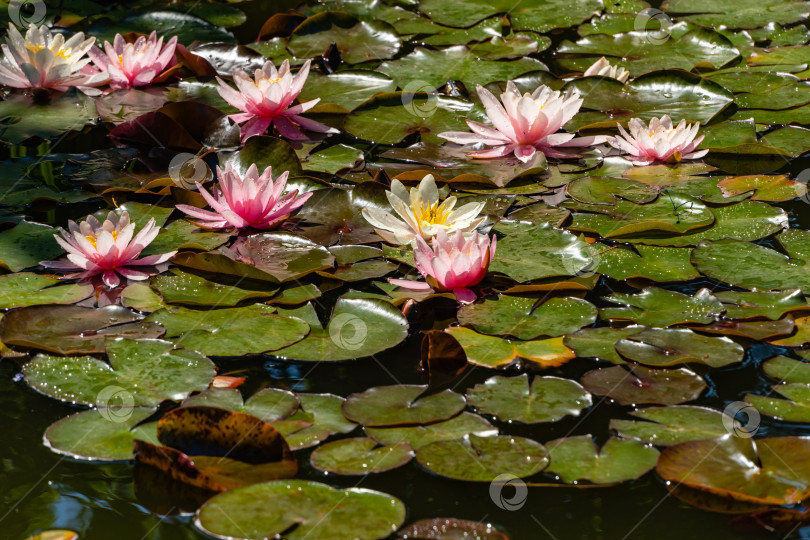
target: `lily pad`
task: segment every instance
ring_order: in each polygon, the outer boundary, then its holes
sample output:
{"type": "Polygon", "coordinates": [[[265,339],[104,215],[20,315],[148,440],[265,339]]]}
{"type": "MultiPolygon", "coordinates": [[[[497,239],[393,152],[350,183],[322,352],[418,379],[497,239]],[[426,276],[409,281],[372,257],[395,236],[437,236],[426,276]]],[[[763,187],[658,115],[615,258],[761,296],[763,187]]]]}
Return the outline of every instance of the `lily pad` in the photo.
{"type": "Polygon", "coordinates": [[[753,406],[762,413],[782,420],[805,423],[810,422],[810,384],[791,383],[774,386],[772,390],[788,399],[782,399],[775,397],[758,395],[750,393],[745,396],[745,401],[753,406]]]}
{"type": "Polygon", "coordinates": [[[664,449],[658,461],[657,472],[664,480],[679,483],[738,501],[774,505],[793,505],[805,499],[810,493],[810,471],[805,457],[810,449],[810,440],[799,437],[776,437],[756,440],[728,435],[720,439],[684,442],[664,449]]]}
{"type": "Polygon", "coordinates": [[[614,484],[639,478],[655,467],[659,454],[656,449],[639,441],[618,439],[611,437],[601,448],[597,448],[591,435],[581,435],[547,442],[551,464],[545,471],[559,476],[562,481],[570,484],[585,480],[597,484],[614,484]]]}
{"type": "Polygon", "coordinates": [[[124,461],[133,459],[132,446],[137,433],[136,426],[154,413],[156,409],[144,407],[111,409],[103,408],[84,411],[64,418],[49,426],[44,435],[44,442],[47,447],[56,453],[65,455],[75,459],[98,462],[113,461],[124,461]]]}
{"type": "Polygon", "coordinates": [[[787,383],[797,383],[810,384],[810,363],[782,356],[776,356],[763,363],[763,369],[769,376],[787,383]]]}
{"type": "Polygon", "coordinates": [[[600,308],[600,319],[618,319],[631,320],[642,325],[663,327],[691,322],[709,324],[725,311],[722,303],[707,289],[701,289],[692,296],[656,287],[650,287],[635,295],[616,293],[603,299],[613,303],[623,304],[628,307],[614,308],[600,308]]]}
{"type": "Polygon", "coordinates": [[[587,203],[613,205],[618,197],[639,204],[649,203],[658,197],[659,190],[647,184],[623,178],[616,178],[605,176],[587,176],[571,181],[566,187],[566,193],[571,197],[581,202],[587,203]]]}
{"type": "Polygon", "coordinates": [[[417,452],[416,457],[419,464],[432,473],[445,477],[459,480],[479,482],[491,482],[501,475],[508,474],[521,478],[531,476],[546,468],[549,462],[548,453],[544,446],[534,440],[513,436],[500,436],[480,437],[472,434],[456,440],[434,442],[421,447],[417,452]]]}
{"type": "Polygon", "coordinates": [[[361,150],[341,144],[312,153],[306,159],[302,166],[308,171],[321,172],[334,174],[341,170],[355,166],[357,162],[362,160],[364,154],[361,150]]]}
{"type": "MultiPolygon", "coordinates": [[[[288,170],[292,177],[300,175],[303,171],[298,158],[293,148],[284,140],[274,137],[263,135],[256,135],[249,138],[241,149],[227,156],[227,162],[231,163],[232,167],[243,177],[251,165],[255,164],[260,172],[269,166],[272,168],[274,178],[288,170]]],[[[223,167],[225,160],[221,159],[223,167]]]]}
{"type": "Polygon", "coordinates": [[[450,419],[425,425],[398,427],[363,427],[366,434],[373,439],[383,445],[394,445],[402,442],[406,443],[416,450],[432,442],[459,439],[469,434],[473,434],[483,437],[497,435],[499,430],[481,416],[467,412],[462,413],[450,419]]]}
{"type": "Polygon", "coordinates": [[[254,289],[243,286],[228,285],[211,281],[197,275],[173,269],[171,273],[156,276],[151,280],[151,285],[167,303],[202,306],[234,306],[245,300],[271,297],[279,289],[265,281],[259,289],[254,289]]]}
{"type": "Polygon", "coordinates": [[[400,527],[405,520],[406,510],[403,503],[390,495],[366,489],[354,488],[339,490],[324,484],[303,480],[288,480],[267,482],[229,491],[218,495],[207,502],[198,512],[196,526],[210,535],[255,540],[274,537],[283,533],[287,540],[302,540],[306,538],[317,538],[321,540],[339,540],[350,537],[360,540],[372,540],[388,537],[400,527]]]}
{"type": "Polygon", "coordinates": [[[300,403],[296,395],[289,391],[277,388],[266,388],[257,392],[244,402],[240,391],[235,388],[210,388],[200,393],[189,397],[182,402],[181,406],[201,406],[216,407],[236,412],[243,412],[254,416],[266,422],[271,422],[287,418],[297,411],[300,403]]]}
{"type": "Polygon", "coordinates": [[[160,310],[149,315],[147,321],[159,323],[167,329],[166,336],[175,338],[177,344],[214,356],[239,356],[247,354],[256,354],[285,347],[302,339],[309,333],[309,325],[303,320],[297,317],[275,314],[275,308],[257,303],[256,305],[234,308],[200,310],[178,307],[160,310]]]}
{"type": "Polygon", "coordinates": [[[585,328],[565,336],[564,344],[575,352],[577,357],[592,357],[609,361],[615,364],[621,364],[626,363],[616,351],[615,344],[620,340],[639,333],[646,328],[642,326],[630,326],[622,328],[611,328],[607,327],[593,328],[585,328]]]}
{"type": "Polygon", "coordinates": [[[669,446],[683,442],[695,440],[712,439],[729,434],[725,424],[732,425],[737,421],[720,411],[704,407],[681,405],[667,407],[649,407],[635,410],[629,413],[633,416],[648,421],[628,420],[615,418],[610,420],[610,429],[616,431],[622,438],[634,438],[649,444],[660,446],[669,446]]]}
{"type": "Polygon", "coordinates": [[[743,193],[752,192],[751,200],[783,202],[807,195],[807,185],[790,179],[783,175],[755,175],[751,176],[730,177],[720,181],[717,186],[723,191],[724,196],[735,196],[743,193]]]}
{"type": "Polygon", "coordinates": [[[88,405],[106,406],[107,402],[118,397],[131,401],[131,406],[155,407],[165,400],[182,400],[194,391],[200,391],[208,387],[215,375],[214,365],[208,358],[195,351],[174,348],[174,343],[160,340],[140,340],[119,339],[108,341],[107,348],[110,364],[89,356],[75,357],[61,357],[46,355],[38,355],[22,369],[26,382],[38,392],[63,401],[88,405]]]}
{"type": "Polygon", "coordinates": [[[593,394],[606,396],[622,405],[632,405],[644,403],[652,403],[666,405],[674,405],[697,399],[706,387],[705,381],[699,376],[686,368],[674,369],[655,369],[639,366],[628,368],[621,366],[595,369],[586,373],[581,380],[583,387],[593,394]]]}
{"type": "Polygon", "coordinates": [[[52,227],[23,220],[12,228],[0,232],[0,268],[7,268],[13,272],[17,272],[26,268],[38,265],[40,261],[56,258],[63,253],[63,249],[57,244],[53,237],[56,231],[52,227]]]}
{"type": "Polygon", "coordinates": [[[507,536],[488,523],[450,518],[431,518],[416,521],[397,532],[398,539],[407,540],[493,540],[510,540],[507,536]]]}
{"type": "Polygon", "coordinates": [[[88,283],[83,283],[60,285],[61,281],[57,278],[49,276],[31,273],[17,273],[0,277],[0,309],[47,304],[72,304],[82,300],[92,295],[95,287],[88,283]]]}
{"type": "Polygon", "coordinates": [[[464,396],[450,390],[445,390],[440,393],[424,396],[428,386],[412,385],[399,385],[397,386],[384,386],[371,388],[363,392],[350,395],[343,404],[342,409],[344,416],[350,420],[371,427],[397,426],[423,424],[446,420],[458,414],[467,405],[464,396]]]}
{"type": "Polygon", "coordinates": [[[530,423],[554,422],[568,415],[578,416],[581,411],[591,405],[591,396],[579,384],[572,380],[549,376],[533,378],[531,385],[527,374],[514,377],[495,376],[482,383],[475,386],[467,392],[468,403],[479,412],[492,415],[503,421],[530,423]]]}
{"type": "Polygon", "coordinates": [[[700,363],[716,368],[743,361],[744,348],[726,337],[711,337],[698,334],[687,329],[672,329],[650,328],[620,340],[615,345],[616,350],[623,356],[639,363],[651,366],[669,366],[686,363],[700,363]]]}
{"type": "Polygon", "coordinates": [[[353,438],[328,443],[317,448],[310,456],[310,462],[315,469],[326,472],[344,475],[362,475],[383,472],[403,466],[415,456],[413,449],[406,442],[398,443],[392,446],[379,446],[377,442],[370,438],[353,438]]]}
{"type": "Polygon", "coordinates": [[[751,0],[718,0],[709,6],[698,0],[667,0],[661,7],[668,13],[698,24],[710,27],[721,25],[731,28],[757,28],[763,25],[764,21],[773,22],[779,24],[787,24],[800,21],[807,18],[810,13],[810,6],[800,0],[767,0],[763,1],[751,0]]]}
{"type": "Polygon", "coordinates": [[[234,242],[232,249],[239,257],[260,270],[273,276],[281,282],[296,281],[308,274],[323,269],[331,268],[334,263],[334,257],[322,246],[312,241],[297,235],[285,232],[272,232],[252,235],[234,242]]]}
{"type": "Polygon", "coordinates": [[[509,296],[504,295],[494,299],[486,299],[481,303],[464,305],[459,311],[458,316],[459,323],[470,326],[482,333],[488,334],[513,336],[522,340],[528,340],[543,336],[560,336],[577,330],[594,322],[597,314],[596,308],[587,301],[571,297],[553,298],[532,309],[538,299],[509,296]]]}
{"type": "Polygon", "coordinates": [[[0,340],[7,345],[43,350],[58,354],[105,353],[107,343],[106,339],[120,337],[133,339],[161,337],[165,332],[164,328],[153,322],[141,320],[142,316],[138,315],[123,307],[111,305],[96,309],[76,306],[49,305],[20,308],[7,312],[0,323],[0,340]]]}
{"type": "Polygon", "coordinates": [[[465,327],[450,327],[445,330],[459,342],[464,350],[468,363],[484,367],[495,368],[504,367],[511,364],[518,358],[523,358],[541,367],[554,367],[562,365],[575,357],[574,353],[564,345],[562,337],[527,341],[509,340],[494,336],[483,335],[465,327]]]}
{"type": "Polygon", "coordinates": [[[601,249],[595,259],[596,264],[593,271],[618,280],[624,280],[630,278],[643,278],[660,282],[673,281],[684,281],[696,278],[700,275],[691,263],[691,249],[685,248],[650,246],[639,244],[632,247],[617,245],[601,249]]]}
{"type": "Polygon", "coordinates": [[[322,103],[334,103],[350,111],[376,94],[382,92],[393,92],[396,88],[396,83],[386,75],[372,70],[348,69],[326,75],[315,72],[310,72],[307,82],[299,95],[299,99],[303,102],[318,98],[320,98],[322,103]]]}
{"type": "Polygon", "coordinates": [[[301,235],[317,243],[325,246],[361,244],[379,241],[379,236],[374,232],[373,228],[362,216],[362,208],[369,206],[386,210],[390,208],[384,193],[385,189],[382,185],[374,182],[366,182],[350,190],[333,188],[316,191],[296,216],[304,221],[300,229],[301,235]]]}
{"type": "Polygon", "coordinates": [[[361,21],[345,12],[337,11],[327,11],[310,16],[295,29],[288,40],[287,47],[294,56],[305,58],[318,56],[332,44],[336,44],[344,61],[349,64],[356,64],[372,60],[392,58],[401,48],[400,39],[393,27],[382,21],[361,21]]]}
{"type": "Polygon", "coordinates": [[[752,292],[722,291],[714,294],[724,305],[726,317],[737,319],[745,319],[757,317],[762,317],[772,320],[780,319],[787,312],[810,308],[801,292],[795,289],[783,291],[762,291],[752,292]]]}
{"type": "Polygon", "coordinates": [[[273,425],[283,433],[292,450],[299,450],[313,446],[326,439],[333,434],[340,433],[348,433],[355,429],[356,425],[344,416],[341,409],[344,399],[331,394],[312,394],[302,393],[296,395],[301,403],[299,409],[294,415],[283,420],[273,422],[273,425]]]}
{"type": "Polygon", "coordinates": [[[300,318],[309,323],[311,330],[308,336],[300,342],[274,352],[275,355],[299,361],[333,361],[348,360],[373,355],[395,346],[406,338],[408,330],[408,322],[399,310],[387,301],[368,298],[339,298],[334,307],[331,318],[325,327],[321,323],[313,306],[309,303],[300,308],[280,311],[287,315],[300,318]]]}
{"type": "Polygon", "coordinates": [[[79,130],[87,124],[97,122],[97,113],[95,105],[92,99],[80,92],[75,91],[55,96],[48,104],[35,104],[30,97],[18,94],[9,96],[0,103],[0,119],[3,123],[0,127],[3,140],[11,144],[18,144],[31,137],[38,136],[47,139],[51,137],[70,130],[79,130]]]}

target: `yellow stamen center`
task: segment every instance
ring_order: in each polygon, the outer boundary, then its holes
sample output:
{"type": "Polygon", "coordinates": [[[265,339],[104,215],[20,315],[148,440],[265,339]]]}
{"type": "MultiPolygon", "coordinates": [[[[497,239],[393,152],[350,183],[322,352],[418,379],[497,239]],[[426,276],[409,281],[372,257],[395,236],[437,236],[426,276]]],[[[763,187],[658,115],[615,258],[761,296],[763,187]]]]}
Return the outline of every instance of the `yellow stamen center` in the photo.
{"type": "MultiPolygon", "coordinates": [[[[93,247],[97,249],[97,236],[92,235],[88,235],[84,237],[86,238],[86,239],[93,247]]],[[[117,240],[118,232],[119,231],[112,231],[111,233],[114,241],[117,240]]]]}
{"type": "Polygon", "coordinates": [[[420,224],[424,222],[435,225],[445,225],[449,214],[443,211],[438,202],[436,202],[426,207],[424,206],[413,208],[413,212],[416,222],[420,224]]]}
{"type": "MultiPolygon", "coordinates": [[[[71,47],[66,49],[60,49],[53,54],[64,59],[68,59],[71,55],[72,51],[71,47]]],[[[28,49],[34,53],[36,53],[45,48],[42,44],[36,43],[27,46],[28,49]]]]}

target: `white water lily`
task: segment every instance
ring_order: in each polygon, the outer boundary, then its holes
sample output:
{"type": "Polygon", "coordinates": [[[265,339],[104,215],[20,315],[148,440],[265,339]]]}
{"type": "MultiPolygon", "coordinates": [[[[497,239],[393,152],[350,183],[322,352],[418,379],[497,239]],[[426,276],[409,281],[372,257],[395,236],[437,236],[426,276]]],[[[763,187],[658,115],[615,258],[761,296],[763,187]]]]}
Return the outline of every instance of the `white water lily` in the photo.
{"type": "Polygon", "coordinates": [[[621,67],[611,65],[607,59],[603,56],[586,70],[582,76],[602,76],[616,79],[623,83],[627,82],[630,76],[630,72],[621,67]]]}
{"type": "Polygon", "coordinates": [[[373,226],[378,234],[386,241],[395,244],[407,244],[415,241],[417,236],[430,241],[440,230],[449,233],[455,231],[469,232],[475,229],[485,218],[478,216],[485,204],[484,202],[469,203],[454,210],[457,200],[454,195],[440,202],[438,190],[433,175],[426,175],[417,187],[407,190],[399,180],[392,180],[391,189],[385,193],[393,209],[403,220],[398,219],[390,213],[377,208],[367,207],[362,210],[363,217],[373,226]]]}
{"type": "Polygon", "coordinates": [[[675,126],[668,114],[659,118],[651,118],[649,125],[637,118],[630,119],[628,123],[629,133],[618,123],[620,135],[608,138],[608,144],[629,155],[629,159],[634,165],[642,166],[657,162],[677,163],[683,160],[698,159],[706,155],[709,150],[696,150],[706,135],[697,136],[700,123],[688,124],[684,118],[675,126]]]}
{"type": "Polygon", "coordinates": [[[101,72],[89,64],[91,60],[86,54],[93,45],[95,38],[87,38],[80,32],[66,40],[62,34],[52,34],[48,27],[31,24],[28,29],[24,38],[14,25],[10,25],[6,37],[6,43],[0,46],[4,55],[0,62],[0,84],[16,88],[33,88],[53,90],[61,92],[65,91],[70,87],[76,87],[88,94],[97,94],[101,92],[91,87],[106,83],[110,75],[101,72]]]}

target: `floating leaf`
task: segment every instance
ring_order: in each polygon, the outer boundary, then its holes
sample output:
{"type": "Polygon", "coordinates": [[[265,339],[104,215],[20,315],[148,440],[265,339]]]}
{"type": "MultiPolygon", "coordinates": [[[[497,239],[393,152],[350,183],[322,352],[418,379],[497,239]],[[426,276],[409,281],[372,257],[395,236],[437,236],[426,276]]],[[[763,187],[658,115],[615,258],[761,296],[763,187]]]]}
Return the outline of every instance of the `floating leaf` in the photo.
{"type": "Polygon", "coordinates": [[[44,444],[54,452],[76,459],[94,461],[125,461],[133,458],[132,447],[137,432],[132,429],[154,413],[156,409],[143,407],[125,408],[103,408],[80,412],[62,419],[49,426],[44,435],[44,444]]]}
{"type": "Polygon", "coordinates": [[[332,44],[336,44],[344,61],[349,64],[356,64],[372,60],[392,58],[400,49],[400,40],[394,28],[382,21],[370,21],[362,22],[347,13],[338,11],[327,11],[309,17],[294,30],[286,46],[294,56],[305,58],[318,56],[332,44]]]}
{"type": "Polygon", "coordinates": [[[800,290],[788,290],[771,292],[765,291],[750,292],[722,291],[714,294],[724,305],[726,317],[737,319],[745,319],[757,317],[764,317],[771,320],[776,320],[782,317],[787,312],[809,308],[800,290]]]}
{"type": "Polygon", "coordinates": [[[717,186],[723,191],[724,196],[731,197],[744,193],[753,192],[750,200],[781,202],[804,196],[807,192],[807,185],[790,179],[783,175],[757,175],[749,176],[730,177],[720,181],[717,186]]]}
{"type": "Polygon", "coordinates": [[[737,501],[773,505],[792,505],[800,502],[810,495],[810,472],[806,456],[810,448],[810,440],[798,437],[776,437],[756,440],[728,435],[719,439],[684,442],[664,449],[658,461],[657,472],[664,480],[684,484],[713,494],[731,498],[737,501]]]}
{"type": "Polygon", "coordinates": [[[685,368],[675,369],[653,369],[642,366],[635,366],[631,369],[620,366],[596,369],[586,373],[581,380],[582,385],[593,394],[602,395],[614,400],[622,405],[631,405],[645,403],[653,403],[665,405],[674,405],[697,399],[706,387],[705,381],[695,373],[685,368]]]}
{"type": "Polygon", "coordinates": [[[426,469],[435,474],[453,479],[478,482],[491,482],[501,475],[508,474],[521,478],[530,476],[544,469],[549,464],[548,453],[543,445],[530,439],[513,436],[499,436],[481,437],[471,434],[461,439],[433,442],[418,449],[416,456],[418,462],[426,469]]]}
{"type": "Polygon", "coordinates": [[[175,342],[184,346],[210,355],[221,356],[239,356],[247,354],[256,354],[285,347],[304,338],[309,333],[309,326],[304,320],[295,317],[276,314],[275,308],[259,304],[236,308],[200,310],[177,307],[169,309],[162,309],[150,315],[146,320],[157,322],[166,327],[168,337],[176,337],[175,342]],[[227,328],[227,332],[222,332],[222,328],[227,328]]]}
{"type": "Polygon", "coordinates": [[[82,283],[63,285],[58,285],[62,281],[54,277],[31,273],[17,273],[0,277],[0,309],[47,304],[72,304],[82,300],[92,295],[95,287],[88,283],[82,283]]]}
{"type": "Polygon", "coordinates": [[[791,383],[774,386],[772,390],[788,399],[759,395],[750,393],[745,396],[745,401],[753,406],[759,411],[773,417],[792,422],[810,422],[810,384],[791,383]]]}
{"type": "Polygon", "coordinates": [[[649,203],[657,198],[659,191],[654,187],[644,183],[622,178],[616,178],[605,176],[587,176],[571,181],[566,187],[566,193],[571,197],[581,202],[587,203],[611,205],[615,204],[618,197],[639,204],[649,203]]]}
{"type": "Polygon", "coordinates": [[[691,297],[677,292],[655,287],[649,287],[638,294],[632,295],[616,293],[603,298],[609,302],[623,304],[628,307],[616,308],[600,308],[600,319],[620,319],[631,320],[642,325],[663,327],[690,322],[707,324],[712,322],[724,311],[723,304],[707,289],[701,289],[691,297]]]}
{"type": "Polygon", "coordinates": [[[683,442],[694,440],[712,439],[726,435],[728,431],[725,425],[734,426],[737,421],[720,411],[703,407],[681,405],[665,407],[648,407],[630,412],[631,415],[648,421],[627,420],[614,418],[610,422],[610,429],[616,431],[622,438],[634,438],[649,444],[660,446],[669,446],[683,442]]]}
{"type": "Polygon", "coordinates": [[[615,348],[623,356],[642,364],[653,366],[670,366],[685,363],[701,363],[716,368],[743,361],[744,348],[726,337],[710,337],[701,335],[686,329],[672,329],[650,328],[617,341],[615,348]]]}
{"type": "Polygon", "coordinates": [[[345,399],[331,394],[297,394],[301,404],[299,410],[292,416],[285,420],[277,421],[273,423],[284,435],[288,443],[293,450],[298,450],[310,447],[319,443],[335,433],[349,433],[357,426],[343,415],[341,408],[345,399]]]}
{"type": "Polygon", "coordinates": [[[393,92],[396,88],[396,83],[386,75],[372,70],[349,69],[326,75],[315,72],[310,72],[307,82],[299,95],[299,99],[303,102],[318,98],[320,98],[322,103],[334,103],[349,110],[353,109],[374,95],[381,92],[393,92]]]}
{"type": "Polygon", "coordinates": [[[699,0],[667,0],[662,7],[667,13],[678,16],[679,18],[710,27],[721,25],[731,28],[758,28],[766,21],[782,24],[787,24],[800,21],[810,16],[810,6],[800,0],[744,0],[740,1],[732,0],[719,0],[708,6],[699,0]]]}
{"type": "Polygon", "coordinates": [[[302,540],[306,538],[316,538],[324,540],[337,540],[350,537],[359,540],[372,540],[388,537],[400,527],[405,520],[406,512],[404,504],[392,496],[366,489],[351,488],[339,490],[327,485],[305,480],[288,480],[268,482],[229,491],[218,495],[207,502],[198,512],[196,526],[211,535],[256,540],[274,537],[283,533],[288,540],[302,540]]]}
{"type": "Polygon", "coordinates": [[[769,376],[787,383],[797,383],[810,384],[810,363],[797,360],[783,356],[776,356],[763,363],[763,369],[769,376]]]}
{"type": "Polygon", "coordinates": [[[392,446],[379,446],[375,440],[368,438],[353,438],[328,443],[317,448],[310,456],[310,462],[315,469],[326,472],[344,475],[362,475],[388,471],[408,463],[415,455],[413,449],[406,443],[398,443],[392,446]]]}
{"type": "Polygon", "coordinates": [[[244,176],[251,165],[255,164],[261,173],[268,165],[272,167],[274,178],[288,170],[292,177],[300,175],[303,171],[298,158],[293,148],[285,140],[265,135],[257,135],[249,138],[245,143],[242,149],[230,155],[227,160],[240,176],[244,176]]]}
{"type": "Polygon", "coordinates": [[[467,405],[463,395],[446,389],[440,393],[424,396],[428,386],[412,385],[399,385],[397,386],[384,386],[371,388],[363,392],[350,395],[342,405],[343,414],[350,420],[371,427],[395,426],[419,424],[425,424],[448,419],[458,414],[467,405]]]}
{"type": "Polygon", "coordinates": [[[0,103],[0,113],[2,137],[5,142],[12,144],[18,144],[31,137],[38,136],[47,139],[51,137],[70,130],[79,130],[87,124],[96,122],[97,112],[92,99],[80,92],[74,91],[55,96],[46,104],[34,103],[30,97],[20,94],[14,94],[10,95],[0,103]]]}
{"type": "Polygon", "coordinates": [[[243,402],[241,392],[235,388],[211,388],[185,399],[180,406],[201,406],[216,407],[236,412],[243,412],[261,419],[266,422],[271,422],[284,419],[295,413],[299,406],[299,399],[291,392],[277,388],[265,388],[252,395],[247,401],[243,402]]]}
{"type": "Polygon", "coordinates": [[[7,312],[0,323],[0,340],[7,345],[43,350],[58,354],[101,353],[105,351],[107,338],[123,337],[132,339],[161,337],[165,332],[164,328],[153,322],[141,320],[142,316],[136,314],[120,306],[111,305],[97,309],[74,306],[49,305],[20,308],[7,312]]]}
{"type": "Polygon", "coordinates": [[[0,232],[0,268],[5,267],[13,272],[17,272],[26,268],[38,265],[40,261],[56,258],[63,253],[63,249],[54,240],[55,229],[45,225],[23,220],[13,228],[0,232]]]}
{"type": "Polygon", "coordinates": [[[334,174],[343,169],[354,167],[357,162],[363,160],[363,153],[361,150],[341,144],[318,151],[311,154],[307,157],[303,165],[306,170],[334,174]]]}
{"type": "Polygon", "coordinates": [[[597,314],[595,307],[587,301],[571,297],[553,298],[532,309],[538,299],[509,296],[504,295],[494,299],[486,299],[481,303],[464,305],[459,311],[458,318],[460,324],[471,326],[481,333],[500,335],[510,335],[522,340],[528,340],[543,336],[560,336],[577,330],[594,322],[597,314]]]}
{"type": "Polygon", "coordinates": [[[121,399],[133,406],[155,407],[165,400],[182,400],[194,391],[200,391],[208,387],[215,375],[214,365],[208,358],[195,351],[174,348],[174,343],[160,340],[140,340],[119,339],[107,341],[107,348],[110,364],[89,356],[73,357],[62,357],[40,354],[22,368],[26,382],[37,391],[54,398],[78,404],[105,406],[110,400],[121,399]]]}
{"type": "Polygon", "coordinates": [[[536,377],[530,382],[527,374],[514,377],[495,376],[482,383],[475,386],[467,392],[468,403],[482,413],[490,414],[503,421],[516,421],[526,423],[554,422],[568,415],[578,416],[581,410],[591,405],[591,397],[579,384],[572,380],[555,377],[536,377]]]}
{"type": "Polygon", "coordinates": [[[326,246],[360,244],[380,241],[379,236],[374,232],[373,228],[362,216],[362,208],[369,206],[387,210],[390,208],[384,193],[386,188],[374,182],[368,182],[349,190],[333,188],[316,191],[296,216],[305,221],[300,232],[305,237],[317,243],[326,246]]]}
{"type": "Polygon", "coordinates": [[[320,322],[314,308],[311,304],[292,310],[285,310],[281,312],[294,317],[299,317],[310,324],[311,330],[308,336],[300,343],[275,351],[276,355],[300,361],[338,361],[364,357],[372,355],[395,346],[406,338],[409,324],[400,311],[387,301],[367,298],[339,298],[334,307],[331,318],[325,328],[320,322]]]}
{"type": "Polygon", "coordinates": [[[467,412],[462,413],[450,419],[425,425],[398,427],[364,427],[366,434],[373,439],[381,444],[388,445],[394,445],[401,442],[407,443],[415,450],[433,442],[459,439],[469,434],[473,434],[482,437],[498,435],[498,430],[483,417],[467,412]]]}
{"type": "Polygon", "coordinates": [[[616,351],[615,344],[620,340],[639,333],[646,328],[642,326],[630,326],[623,328],[611,328],[607,327],[595,328],[585,328],[565,336],[564,344],[575,352],[577,357],[592,357],[609,361],[615,364],[621,364],[625,362],[616,351]]]}
{"type": "Polygon", "coordinates": [[[549,452],[550,464],[546,471],[559,476],[561,480],[569,484],[584,480],[597,484],[610,484],[633,480],[642,476],[655,467],[659,453],[656,449],[638,441],[617,439],[612,437],[600,448],[596,446],[591,435],[582,435],[550,441],[547,445],[549,452]]]}
{"type": "Polygon", "coordinates": [[[235,243],[232,248],[242,259],[247,261],[258,269],[271,275],[282,282],[297,280],[314,271],[330,268],[334,265],[334,258],[327,249],[308,239],[287,232],[276,232],[251,235],[235,243]]]}
{"type": "Polygon", "coordinates": [[[279,289],[275,286],[266,282],[258,289],[254,289],[244,286],[227,285],[208,280],[197,275],[173,269],[171,273],[156,276],[151,280],[151,285],[167,303],[203,306],[234,306],[245,300],[271,297],[279,289]]]}
{"type": "Polygon", "coordinates": [[[507,366],[518,358],[523,358],[542,367],[554,367],[564,364],[575,357],[574,353],[564,345],[562,337],[528,341],[512,341],[498,337],[480,334],[470,329],[462,327],[450,327],[445,330],[460,343],[470,364],[486,367],[495,368],[507,366]]]}
{"type": "Polygon", "coordinates": [[[416,521],[397,532],[398,538],[404,540],[412,539],[427,540],[450,540],[454,539],[485,540],[510,540],[507,536],[496,529],[493,525],[472,521],[449,518],[433,518],[416,521]]]}
{"type": "Polygon", "coordinates": [[[594,259],[595,263],[594,272],[619,280],[624,280],[630,278],[643,278],[658,281],[684,281],[698,277],[699,274],[690,261],[692,249],[651,246],[639,244],[632,248],[618,245],[602,249],[594,259]]]}

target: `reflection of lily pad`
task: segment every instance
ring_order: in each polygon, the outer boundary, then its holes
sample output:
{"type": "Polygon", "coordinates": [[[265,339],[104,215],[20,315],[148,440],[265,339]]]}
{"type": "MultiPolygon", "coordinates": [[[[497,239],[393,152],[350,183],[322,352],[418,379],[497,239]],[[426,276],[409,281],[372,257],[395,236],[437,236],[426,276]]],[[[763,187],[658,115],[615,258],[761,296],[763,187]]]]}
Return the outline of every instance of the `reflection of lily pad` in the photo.
{"type": "Polygon", "coordinates": [[[553,422],[569,415],[576,416],[591,403],[590,395],[576,381],[555,377],[535,377],[530,384],[527,374],[514,377],[495,376],[469,390],[467,394],[468,403],[482,413],[493,415],[503,421],[516,421],[526,423],[553,422]]]}

